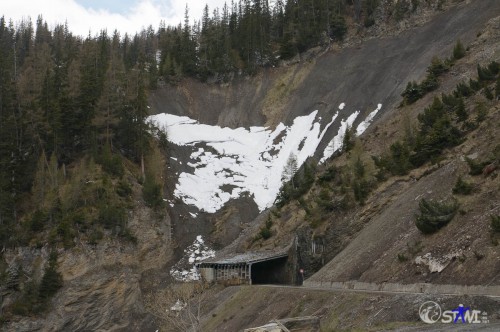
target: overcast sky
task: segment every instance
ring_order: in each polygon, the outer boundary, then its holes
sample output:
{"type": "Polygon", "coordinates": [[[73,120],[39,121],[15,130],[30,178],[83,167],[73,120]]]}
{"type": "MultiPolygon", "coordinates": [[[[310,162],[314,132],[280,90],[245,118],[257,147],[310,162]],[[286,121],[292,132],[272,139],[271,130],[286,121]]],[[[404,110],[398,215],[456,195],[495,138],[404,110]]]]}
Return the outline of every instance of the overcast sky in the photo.
{"type": "MultiPolygon", "coordinates": [[[[35,24],[37,16],[41,14],[51,28],[57,23],[63,23],[67,21],[70,29],[73,33],[85,36],[91,31],[92,35],[96,34],[105,27],[110,33],[117,28],[123,35],[126,31],[132,34],[150,25],[156,28],[162,19],[169,25],[176,25],[183,21],[185,6],[188,4],[191,21],[200,19],[204,5],[208,4],[211,12],[216,7],[221,8],[226,0],[0,0],[0,16],[4,16],[8,22],[11,18],[15,23],[24,18],[30,17],[35,24]]],[[[227,0],[229,6],[231,0],[227,0]]]]}

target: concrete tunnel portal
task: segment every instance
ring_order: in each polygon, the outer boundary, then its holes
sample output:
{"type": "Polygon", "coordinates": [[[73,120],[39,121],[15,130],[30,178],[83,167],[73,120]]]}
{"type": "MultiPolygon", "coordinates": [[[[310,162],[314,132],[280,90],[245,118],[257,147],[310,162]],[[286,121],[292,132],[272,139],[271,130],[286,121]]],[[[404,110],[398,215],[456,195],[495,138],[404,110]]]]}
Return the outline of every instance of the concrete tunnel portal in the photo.
{"type": "Polygon", "coordinates": [[[230,284],[288,284],[290,280],[289,272],[287,268],[288,257],[288,253],[272,253],[262,252],[260,253],[245,253],[218,259],[210,259],[197,264],[197,267],[203,279],[209,282],[218,282],[230,284]]]}
{"type": "Polygon", "coordinates": [[[251,275],[252,284],[287,284],[287,278],[286,264],[289,257],[282,257],[280,258],[272,259],[252,264],[251,275]]]}

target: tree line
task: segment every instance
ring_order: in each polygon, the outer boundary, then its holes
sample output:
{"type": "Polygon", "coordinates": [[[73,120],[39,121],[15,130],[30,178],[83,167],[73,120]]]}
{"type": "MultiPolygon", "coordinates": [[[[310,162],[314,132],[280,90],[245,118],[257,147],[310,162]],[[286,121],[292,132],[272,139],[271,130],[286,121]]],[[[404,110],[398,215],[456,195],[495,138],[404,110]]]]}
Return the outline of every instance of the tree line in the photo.
{"type": "Polygon", "coordinates": [[[45,161],[47,169],[52,169],[48,163],[49,159],[64,170],[60,165],[67,165],[90,153],[96,160],[113,161],[113,155],[121,154],[139,163],[148,148],[148,129],[145,121],[147,114],[147,92],[156,82],[154,61],[157,48],[155,34],[148,29],[131,37],[114,31],[111,35],[104,31],[95,36],[80,37],[72,34],[66,24],[56,25],[51,31],[41,16],[33,24],[30,19],[19,22],[16,26],[2,17],[0,23],[0,244],[5,246],[23,210],[29,209],[25,203],[33,186],[36,172],[40,173],[40,160],[45,161]]]}
{"type": "Polygon", "coordinates": [[[191,25],[187,6],[183,25],[167,26],[161,22],[158,32],[158,38],[160,54],[159,61],[159,70],[161,77],[174,82],[182,76],[191,76],[204,80],[210,77],[227,78],[227,74],[238,72],[253,74],[259,67],[275,65],[280,59],[289,59],[301,52],[318,45],[342,40],[347,31],[347,19],[359,21],[367,17],[372,17],[374,10],[378,4],[378,0],[276,0],[271,2],[267,0],[232,0],[230,4],[226,3],[221,9],[217,8],[211,10],[207,5],[200,20],[191,25]]]}

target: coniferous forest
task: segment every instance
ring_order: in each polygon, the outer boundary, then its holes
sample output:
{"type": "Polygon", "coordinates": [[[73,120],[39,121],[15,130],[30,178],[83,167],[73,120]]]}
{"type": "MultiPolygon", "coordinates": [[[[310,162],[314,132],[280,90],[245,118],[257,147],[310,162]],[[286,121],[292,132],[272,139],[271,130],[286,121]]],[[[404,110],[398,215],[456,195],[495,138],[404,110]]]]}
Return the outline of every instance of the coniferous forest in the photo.
{"type": "MultiPolygon", "coordinates": [[[[117,181],[123,174],[122,157],[141,165],[145,153],[150,149],[150,129],[145,122],[148,113],[147,95],[159,82],[174,84],[186,76],[204,81],[210,78],[225,80],[233,73],[248,75],[255,74],[258,68],[275,65],[280,59],[287,59],[314,46],[341,40],[347,31],[346,20],[354,20],[369,25],[377,0],[304,0],[284,1],[240,0],[211,11],[206,6],[202,17],[193,24],[186,6],[184,23],[177,26],[166,26],[162,21],[156,31],[150,26],[132,36],[104,30],[85,37],[74,35],[67,24],[60,24],[51,29],[41,16],[34,22],[30,19],[14,23],[4,16],[0,20],[0,247],[26,244],[33,238],[28,234],[41,232],[48,223],[53,230],[52,240],[64,241],[73,237],[74,225],[89,217],[106,220],[105,215],[124,215],[124,203],[118,203],[83,212],[77,207],[93,205],[89,197],[97,196],[95,203],[112,199],[105,189],[112,182],[112,191],[126,195],[130,190],[127,183],[117,181]],[[68,198],[66,185],[77,180],[67,174],[67,167],[90,156],[91,162],[81,169],[91,170],[95,161],[114,181],[104,179],[93,195],[68,198]],[[21,227],[22,220],[29,220],[21,227]]],[[[159,187],[150,181],[145,181],[153,186],[147,189],[159,196],[159,187]]],[[[116,221],[111,227],[124,223],[122,218],[116,221]]]]}

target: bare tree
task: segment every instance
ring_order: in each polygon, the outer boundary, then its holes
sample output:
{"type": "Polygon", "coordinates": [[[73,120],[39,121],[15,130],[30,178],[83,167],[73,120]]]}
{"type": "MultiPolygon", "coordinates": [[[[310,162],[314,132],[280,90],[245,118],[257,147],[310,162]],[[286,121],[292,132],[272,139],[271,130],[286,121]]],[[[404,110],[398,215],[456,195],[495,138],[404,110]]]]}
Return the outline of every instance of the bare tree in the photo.
{"type": "Polygon", "coordinates": [[[285,166],[282,173],[282,182],[291,181],[293,189],[294,187],[295,189],[294,179],[294,175],[297,173],[298,169],[298,164],[296,156],[292,153],[291,153],[288,158],[285,166]]]}
{"type": "Polygon", "coordinates": [[[201,326],[200,322],[202,309],[206,303],[207,291],[210,286],[206,283],[184,283],[180,284],[174,284],[162,290],[150,294],[146,296],[145,302],[147,310],[160,321],[162,331],[180,331],[201,332],[201,326]]]}

